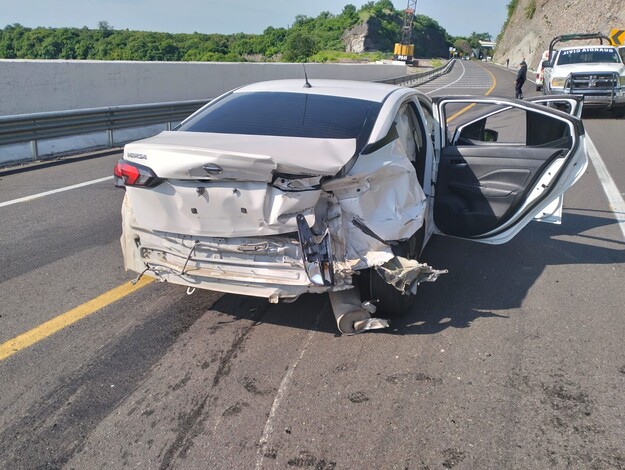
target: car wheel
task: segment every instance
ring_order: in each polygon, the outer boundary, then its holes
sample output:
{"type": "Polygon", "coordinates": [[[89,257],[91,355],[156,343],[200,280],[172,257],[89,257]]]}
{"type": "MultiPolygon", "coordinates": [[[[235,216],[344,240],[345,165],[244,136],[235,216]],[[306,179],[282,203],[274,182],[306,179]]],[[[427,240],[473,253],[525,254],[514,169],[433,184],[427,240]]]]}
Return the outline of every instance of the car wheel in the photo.
{"type": "Polygon", "coordinates": [[[542,86],[538,85],[536,85],[536,91],[542,91],[542,86]]]}
{"type": "MultiPolygon", "coordinates": [[[[381,275],[372,267],[368,272],[369,290],[370,298],[377,302],[375,304],[377,308],[376,315],[381,318],[397,318],[408,314],[411,310],[415,302],[416,296],[410,293],[404,294],[391,285],[384,281],[381,275]]],[[[416,259],[420,253],[423,245],[424,235],[424,227],[421,227],[409,240],[393,247],[393,251],[396,256],[401,256],[410,259],[416,259]]]]}
{"type": "Polygon", "coordinates": [[[403,294],[393,286],[385,282],[375,269],[371,269],[370,274],[370,286],[371,297],[375,300],[376,310],[375,316],[382,318],[390,318],[388,319],[398,318],[407,314],[410,312],[414,304],[416,296],[411,293],[403,294]]]}

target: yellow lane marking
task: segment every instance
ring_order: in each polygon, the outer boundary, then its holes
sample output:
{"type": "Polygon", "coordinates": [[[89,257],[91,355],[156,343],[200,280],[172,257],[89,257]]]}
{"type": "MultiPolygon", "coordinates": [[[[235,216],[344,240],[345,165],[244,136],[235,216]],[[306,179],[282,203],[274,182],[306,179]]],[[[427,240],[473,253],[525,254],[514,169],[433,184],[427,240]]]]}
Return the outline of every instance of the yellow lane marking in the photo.
{"type": "Polygon", "coordinates": [[[143,277],[137,284],[133,285],[129,282],[115,288],[75,308],[52,319],[0,345],[0,361],[1,361],[75,323],[93,313],[109,305],[146,286],[155,280],[148,277],[143,277]]]}
{"type": "Polygon", "coordinates": [[[454,119],[463,114],[469,110],[477,104],[475,103],[473,103],[466,106],[459,111],[454,114],[445,121],[448,123],[449,123],[454,119]]]}
{"type": "MultiPolygon", "coordinates": [[[[469,110],[476,105],[476,103],[472,103],[463,108],[450,117],[446,121],[447,123],[451,122],[451,121],[469,110]]],[[[481,67],[490,75],[493,81],[493,84],[485,94],[484,96],[488,96],[495,89],[497,82],[494,74],[487,69],[483,65],[477,64],[481,67]]]]}
{"type": "Polygon", "coordinates": [[[493,81],[493,83],[489,90],[486,92],[484,96],[488,96],[495,88],[497,83],[496,79],[493,73],[485,67],[483,65],[479,64],[479,66],[483,68],[491,77],[493,81]]]}

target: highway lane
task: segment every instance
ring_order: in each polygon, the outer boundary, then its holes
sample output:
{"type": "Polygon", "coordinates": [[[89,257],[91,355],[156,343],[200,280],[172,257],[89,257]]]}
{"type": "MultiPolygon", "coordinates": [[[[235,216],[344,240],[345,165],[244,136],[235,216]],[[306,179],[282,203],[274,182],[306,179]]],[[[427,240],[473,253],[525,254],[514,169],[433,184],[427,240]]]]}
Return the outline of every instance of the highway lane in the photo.
{"type": "MultiPolygon", "coordinates": [[[[337,337],[325,296],[306,296],[294,304],[270,305],[262,300],[199,291],[188,297],[182,287],[153,283],[0,363],[0,467],[16,468],[398,468],[625,468],[623,441],[625,361],[621,344],[625,328],[623,318],[624,241],[592,166],[566,197],[562,226],[533,224],[507,245],[495,247],[436,237],[424,254],[432,266],[449,269],[449,274],[421,288],[416,309],[391,330],[351,337],[337,337]]],[[[0,209],[1,342],[127,281],[118,246],[120,192],[106,182],[0,209]]],[[[0,177],[0,202],[109,175],[116,156],[0,177]]],[[[484,66],[497,78],[494,94],[513,96],[512,73],[494,66],[464,62],[449,75],[423,89],[434,94],[486,93],[494,82],[484,66]]],[[[590,117],[585,124],[620,188],[625,189],[619,176],[625,121],[590,117]]]]}

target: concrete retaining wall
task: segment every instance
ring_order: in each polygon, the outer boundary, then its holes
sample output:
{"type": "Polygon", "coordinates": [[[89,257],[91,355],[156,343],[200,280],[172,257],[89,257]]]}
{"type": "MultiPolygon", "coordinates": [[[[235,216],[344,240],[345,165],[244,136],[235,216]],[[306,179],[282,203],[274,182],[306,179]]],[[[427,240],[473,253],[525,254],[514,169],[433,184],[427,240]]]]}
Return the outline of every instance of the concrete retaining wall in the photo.
{"type": "MultiPolygon", "coordinates": [[[[272,63],[138,62],[110,61],[66,61],[0,60],[0,116],[120,105],[213,98],[229,90],[248,83],[285,78],[304,78],[304,73],[302,64],[272,63]]],[[[309,79],[330,78],[374,81],[406,75],[405,67],[394,65],[370,64],[307,64],[306,69],[309,79]]]]}

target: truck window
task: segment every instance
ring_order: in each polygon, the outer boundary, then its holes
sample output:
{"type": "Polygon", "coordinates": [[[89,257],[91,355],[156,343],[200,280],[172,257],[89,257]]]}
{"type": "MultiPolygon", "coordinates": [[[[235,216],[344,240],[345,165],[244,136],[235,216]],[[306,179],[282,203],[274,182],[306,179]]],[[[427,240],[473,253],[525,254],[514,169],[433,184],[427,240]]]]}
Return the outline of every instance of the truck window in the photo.
{"type": "Polygon", "coordinates": [[[617,63],[621,62],[620,58],[615,49],[597,48],[587,47],[589,48],[584,48],[564,50],[560,51],[557,61],[557,65],[564,65],[584,63],[617,63]]]}

